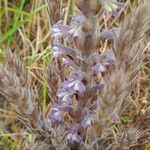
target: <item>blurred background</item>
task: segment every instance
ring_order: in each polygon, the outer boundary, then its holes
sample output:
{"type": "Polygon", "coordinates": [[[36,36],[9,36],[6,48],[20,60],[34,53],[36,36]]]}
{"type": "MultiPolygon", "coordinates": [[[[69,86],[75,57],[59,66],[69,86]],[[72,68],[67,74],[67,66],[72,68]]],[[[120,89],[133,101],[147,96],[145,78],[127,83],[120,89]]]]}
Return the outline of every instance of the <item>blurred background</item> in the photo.
{"type": "MultiPolygon", "coordinates": [[[[32,77],[31,85],[39,91],[40,98],[39,99],[46,113],[48,107],[49,101],[47,94],[47,90],[46,83],[43,77],[43,72],[45,68],[51,61],[51,27],[59,20],[63,19],[65,23],[69,23],[71,16],[75,13],[75,9],[74,0],[0,0],[0,66],[3,61],[3,52],[9,49],[18,53],[28,69],[32,77]],[[57,1],[60,5],[55,5],[57,1]]],[[[17,119],[17,114],[13,113],[13,108],[7,103],[4,97],[0,93],[0,150],[23,150],[27,144],[28,146],[34,142],[35,135],[31,133],[27,133],[23,126],[17,119]]],[[[145,54],[146,57],[143,63],[142,67],[138,76],[138,81],[135,86],[135,91],[130,96],[133,109],[126,113],[126,115],[122,117],[122,121],[124,125],[128,125],[134,122],[140,113],[144,113],[145,109],[150,106],[150,71],[150,52],[148,48],[145,54]]],[[[118,27],[123,19],[128,14],[132,15],[135,9],[143,0],[119,0],[125,3],[124,7],[121,9],[117,16],[113,17],[109,15],[103,17],[104,22],[105,23],[101,24],[102,29],[105,29],[113,27],[118,27]]],[[[146,141],[145,146],[145,150],[150,150],[150,143],[146,141]]],[[[107,41],[104,41],[103,45],[107,46],[107,41]]]]}

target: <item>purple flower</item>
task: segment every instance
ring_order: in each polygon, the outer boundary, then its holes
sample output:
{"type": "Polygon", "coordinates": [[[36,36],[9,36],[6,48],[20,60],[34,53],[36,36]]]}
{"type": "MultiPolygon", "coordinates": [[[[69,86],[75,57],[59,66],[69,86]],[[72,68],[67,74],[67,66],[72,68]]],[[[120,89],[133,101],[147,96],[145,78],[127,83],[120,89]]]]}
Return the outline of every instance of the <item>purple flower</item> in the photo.
{"type": "Polygon", "coordinates": [[[68,57],[64,58],[62,58],[62,66],[65,65],[69,65],[76,69],[78,69],[78,67],[73,60],[72,60],[68,57]]]}
{"type": "Polygon", "coordinates": [[[70,88],[72,88],[76,91],[78,91],[82,93],[83,92],[84,92],[86,87],[85,87],[81,81],[82,81],[83,77],[83,72],[81,71],[77,71],[75,72],[69,77],[68,82],[69,82],[67,87],[70,88]]]}
{"type": "Polygon", "coordinates": [[[77,56],[81,54],[80,53],[79,51],[67,46],[63,45],[61,42],[61,38],[64,37],[69,41],[69,42],[73,40],[75,36],[75,32],[76,28],[79,28],[76,26],[68,26],[64,25],[63,21],[60,21],[52,27],[53,44],[52,56],[55,58],[61,55],[73,55],[77,56]]]}
{"type": "Polygon", "coordinates": [[[66,37],[69,42],[72,42],[74,38],[74,33],[78,27],[76,22],[76,24],[75,25],[75,21],[73,21],[71,26],[64,25],[63,21],[62,20],[60,21],[52,27],[52,35],[54,39],[59,39],[63,37],[66,37]]]}
{"type": "Polygon", "coordinates": [[[105,84],[106,83],[102,82],[96,85],[95,86],[96,89],[100,90],[104,89],[105,85],[105,84]]]}
{"type": "Polygon", "coordinates": [[[51,111],[49,115],[49,118],[53,126],[54,122],[55,123],[61,124],[62,122],[62,112],[60,106],[56,103],[54,103],[51,109],[51,111]]]}
{"type": "Polygon", "coordinates": [[[94,69],[95,73],[106,72],[107,69],[106,66],[105,66],[100,62],[96,64],[93,69],[94,69]]]}
{"type": "MultiPolygon", "coordinates": [[[[101,56],[97,54],[92,54],[90,57],[90,58],[93,62],[94,67],[93,68],[94,73],[98,74],[97,73],[105,72],[107,69],[107,68],[103,63],[101,59],[101,56]]],[[[105,65],[107,62],[106,60],[105,65]]],[[[108,64],[107,63],[107,65],[108,65],[108,64]]]]}
{"type": "Polygon", "coordinates": [[[82,38],[83,35],[81,34],[83,34],[82,29],[82,24],[85,22],[86,18],[85,16],[79,15],[77,16],[73,16],[71,22],[70,28],[68,32],[68,36],[67,36],[69,41],[74,41],[72,40],[76,37],[82,38]]]}
{"type": "Polygon", "coordinates": [[[120,29],[121,28],[113,28],[111,29],[105,30],[102,32],[101,32],[100,36],[104,39],[106,39],[111,40],[119,37],[120,29]]]}
{"type": "Polygon", "coordinates": [[[97,73],[105,72],[107,71],[109,66],[115,63],[115,58],[114,54],[112,50],[109,50],[100,55],[95,55],[97,54],[93,55],[90,56],[92,61],[93,61],[93,64],[95,64],[93,68],[94,72],[97,73]]]}
{"type": "Polygon", "coordinates": [[[53,47],[52,52],[52,57],[54,58],[58,57],[58,56],[63,54],[64,53],[60,51],[58,47],[53,47]]]}
{"type": "Polygon", "coordinates": [[[83,127],[87,127],[91,125],[92,119],[92,115],[89,109],[85,108],[83,112],[84,118],[81,123],[81,124],[83,127]]]}
{"type": "Polygon", "coordinates": [[[85,16],[81,15],[76,15],[78,16],[73,16],[71,20],[71,26],[80,26],[81,25],[85,22],[86,18],[85,16]]]}
{"type": "Polygon", "coordinates": [[[119,2],[116,1],[118,0],[102,0],[102,2],[104,5],[104,6],[106,13],[112,13],[113,16],[116,16],[117,15],[117,11],[119,10],[124,6],[123,3],[119,2]]]}
{"type": "Polygon", "coordinates": [[[53,48],[52,52],[53,58],[55,58],[61,55],[76,55],[76,51],[74,49],[67,46],[63,45],[59,43],[55,44],[55,46],[53,48]]]}
{"type": "Polygon", "coordinates": [[[99,56],[101,57],[99,58],[103,61],[104,65],[106,61],[106,65],[108,62],[110,64],[114,64],[116,60],[114,53],[112,50],[108,50],[99,56]]]}
{"type": "Polygon", "coordinates": [[[59,39],[58,38],[54,38],[53,43],[53,47],[56,47],[60,45],[61,43],[59,39]]]}
{"type": "Polygon", "coordinates": [[[63,103],[70,104],[71,104],[71,100],[72,100],[70,96],[71,96],[76,92],[71,88],[60,88],[57,93],[57,96],[61,99],[63,103]]]}
{"type": "Polygon", "coordinates": [[[55,123],[58,124],[62,124],[63,122],[62,118],[62,114],[65,112],[68,112],[72,110],[72,109],[71,105],[62,103],[54,103],[51,109],[49,116],[50,121],[52,125],[52,127],[55,123]]]}
{"type": "MultiPolygon", "coordinates": [[[[72,111],[73,107],[72,109],[72,105],[65,103],[61,103],[60,106],[61,104],[61,108],[62,112],[68,112],[72,111]]],[[[58,101],[61,102],[63,101],[58,101]]]]}
{"type": "Polygon", "coordinates": [[[82,141],[82,138],[81,137],[78,133],[78,127],[76,126],[72,128],[69,133],[68,133],[66,138],[67,138],[69,144],[73,144],[78,143],[79,145],[82,141]]]}
{"type": "Polygon", "coordinates": [[[62,20],[58,22],[57,21],[57,25],[56,23],[52,28],[52,32],[53,36],[52,34],[53,37],[58,39],[61,38],[61,37],[66,35],[69,29],[69,27],[65,25],[64,24],[62,20]]]}

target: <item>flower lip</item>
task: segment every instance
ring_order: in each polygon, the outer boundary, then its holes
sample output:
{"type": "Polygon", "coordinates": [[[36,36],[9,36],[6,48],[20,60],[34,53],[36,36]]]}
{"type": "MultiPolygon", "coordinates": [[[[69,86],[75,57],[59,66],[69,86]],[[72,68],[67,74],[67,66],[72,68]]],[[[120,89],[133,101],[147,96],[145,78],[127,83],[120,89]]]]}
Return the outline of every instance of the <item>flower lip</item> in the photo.
{"type": "Polygon", "coordinates": [[[82,138],[81,137],[78,133],[78,125],[75,125],[69,132],[67,135],[67,140],[69,144],[73,144],[78,143],[79,145],[82,141],[82,138]]]}
{"type": "Polygon", "coordinates": [[[83,113],[84,118],[81,122],[81,124],[83,127],[87,127],[91,125],[92,119],[93,117],[91,111],[87,108],[85,108],[82,113],[83,113]]]}
{"type": "Polygon", "coordinates": [[[79,70],[77,71],[76,71],[73,73],[72,74],[69,78],[68,81],[69,82],[67,86],[68,88],[72,88],[76,91],[78,91],[82,93],[84,92],[86,88],[82,82],[81,82],[84,76],[83,77],[83,72],[79,70]]]}
{"type": "Polygon", "coordinates": [[[85,22],[86,18],[85,16],[81,15],[76,15],[78,16],[73,16],[71,22],[71,26],[79,26],[83,24],[85,22]]]}
{"type": "Polygon", "coordinates": [[[96,74],[97,73],[105,72],[107,71],[109,66],[115,63],[116,59],[115,60],[115,56],[112,50],[107,50],[107,51],[101,54],[102,55],[94,54],[90,55],[91,60],[93,61],[93,66],[94,64],[93,69],[96,74]]]}
{"type": "Polygon", "coordinates": [[[124,5],[125,4],[121,2],[117,2],[117,0],[102,0],[102,2],[104,6],[106,13],[112,13],[112,16],[116,16],[118,14],[117,11],[119,11],[124,5]]]}
{"type": "Polygon", "coordinates": [[[62,124],[62,112],[58,104],[56,103],[54,103],[52,107],[51,111],[49,115],[49,118],[52,124],[52,125],[56,123],[61,124],[62,124]]]}
{"type": "Polygon", "coordinates": [[[60,55],[76,55],[77,51],[76,53],[76,49],[75,51],[74,49],[67,46],[61,44],[57,41],[58,42],[54,44],[56,45],[54,45],[52,53],[54,58],[59,56],[60,55]]]}
{"type": "Polygon", "coordinates": [[[64,34],[68,31],[69,27],[65,25],[64,24],[62,20],[58,21],[54,26],[53,24],[52,31],[53,33],[58,32],[60,32],[64,34]]]}
{"type": "MultiPolygon", "coordinates": [[[[63,103],[69,104],[73,103],[72,102],[71,96],[76,92],[71,88],[67,88],[69,87],[64,88],[66,87],[61,87],[57,92],[57,94],[56,95],[61,99],[63,103]]],[[[65,83],[64,85],[66,86],[65,83]]]]}

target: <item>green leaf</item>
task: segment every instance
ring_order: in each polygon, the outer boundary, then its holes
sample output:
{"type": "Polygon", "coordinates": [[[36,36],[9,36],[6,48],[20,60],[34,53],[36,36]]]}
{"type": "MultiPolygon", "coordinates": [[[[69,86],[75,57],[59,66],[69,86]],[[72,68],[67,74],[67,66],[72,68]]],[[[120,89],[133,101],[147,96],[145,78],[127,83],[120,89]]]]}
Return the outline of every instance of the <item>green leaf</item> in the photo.
{"type": "Polygon", "coordinates": [[[121,119],[122,123],[127,125],[128,124],[133,120],[132,116],[127,116],[129,115],[122,117],[121,119]]]}

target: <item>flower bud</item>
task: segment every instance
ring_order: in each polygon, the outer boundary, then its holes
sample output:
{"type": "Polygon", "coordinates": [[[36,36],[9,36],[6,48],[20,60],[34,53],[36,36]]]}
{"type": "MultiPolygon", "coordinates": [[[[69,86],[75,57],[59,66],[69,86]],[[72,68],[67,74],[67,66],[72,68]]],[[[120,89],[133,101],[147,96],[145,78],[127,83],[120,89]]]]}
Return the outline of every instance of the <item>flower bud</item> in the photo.
{"type": "Polygon", "coordinates": [[[98,0],[76,0],[76,4],[79,9],[86,15],[90,14],[94,14],[94,15],[98,13],[98,12],[101,8],[101,4],[100,3],[98,0]]]}
{"type": "Polygon", "coordinates": [[[95,31],[93,30],[93,26],[95,25],[92,19],[90,18],[91,19],[86,19],[84,23],[82,24],[81,29],[82,34],[79,38],[75,38],[74,42],[75,42],[76,47],[81,51],[85,51],[86,49],[86,53],[87,57],[89,54],[90,56],[91,50],[92,52],[95,46],[95,40],[96,42],[95,37],[95,31]]]}
{"type": "Polygon", "coordinates": [[[91,20],[87,19],[86,20],[83,24],[82,31],[86,33],[87,32],[91,32],[93,28],[93,26],[91,20]]]}

